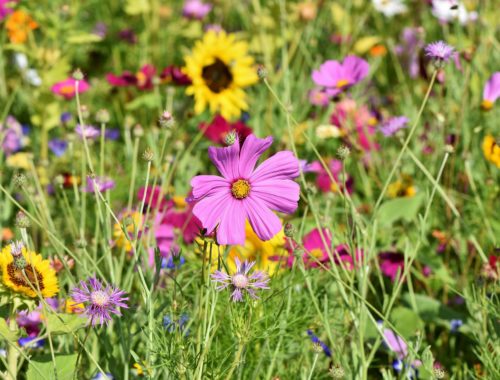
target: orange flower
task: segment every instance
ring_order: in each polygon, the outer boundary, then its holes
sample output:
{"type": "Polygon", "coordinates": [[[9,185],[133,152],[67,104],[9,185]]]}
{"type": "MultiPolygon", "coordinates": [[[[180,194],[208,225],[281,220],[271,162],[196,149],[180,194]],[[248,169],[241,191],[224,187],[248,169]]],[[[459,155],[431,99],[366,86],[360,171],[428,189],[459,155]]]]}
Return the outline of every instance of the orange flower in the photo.
{"type": "Polygon", "coordinates": [[[9,38],[12,43],[20,44],[25,43],[28,37],[28,33],[32,30],[38,28],[38,24],[32,19],[30,15],[22,10],[17,10],[10,15],[6,23],[6,29],[7,29],[9,38]]]}

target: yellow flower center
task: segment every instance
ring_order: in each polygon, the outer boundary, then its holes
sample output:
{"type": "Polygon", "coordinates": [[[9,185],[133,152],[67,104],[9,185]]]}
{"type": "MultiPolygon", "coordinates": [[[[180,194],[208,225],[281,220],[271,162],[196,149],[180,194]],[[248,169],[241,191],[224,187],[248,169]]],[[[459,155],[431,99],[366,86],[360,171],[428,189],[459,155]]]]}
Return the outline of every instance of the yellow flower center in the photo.
{"type": "Polygon", "coordinates": [[[487,111],[492,109],[493,107],[493,102],[489,101],[491,100],[484,99],[481,104],[481,107],[482,109],[487,111]]]}
{"type": "Polygon", "coordinates": [[[202,78],[204,79],[205,83],[210,90],[215,93],[219,93],[228,88],[231,84],[233,80],[233,76],[231,72],[229,67],[223,61],[218,58],[215,58],[214,63],[203,67],[202,72],[202,78]]]}
{"type": "Polygon", "coordinates": [[[349,81],[345,79],[340,79],[342,80],[337,81],[336,85],[337,89],[338,87],[339,89],[344,87],[348,85],[349,83],[349,81]]]}
{"type": "Polygon", "coordinates": [[[63,85],[59,90],[61,94],[66,95],[70,95],[74,93],[75,89],[74,85],[72,84],[66,84],[68,85],[63,85]]]}
{"type": "Polygon", "coordinates": [[[146,75],[142,72],[141,71],[136,73],[136,77],[138,84],[138,86],[144,86],[146,83],[147,79],[146,75]]]}
{"type": "Polygon", "coordinates": [[[103,291],[96,291],[91,294],[91,299],[92,303],[98,305],[98,306],[102,306],[106,305],[109,299],[109,298],[108,294],[103,291]]]}
{"type": "Polygon", "coordinates": [[[243,199],[247,197],[249,195],[250,191],[250,185],[248,181],[241,179],[239,179],[232,184],[231,188],[231,192],[233,196],[237,199],[243,199]]]}

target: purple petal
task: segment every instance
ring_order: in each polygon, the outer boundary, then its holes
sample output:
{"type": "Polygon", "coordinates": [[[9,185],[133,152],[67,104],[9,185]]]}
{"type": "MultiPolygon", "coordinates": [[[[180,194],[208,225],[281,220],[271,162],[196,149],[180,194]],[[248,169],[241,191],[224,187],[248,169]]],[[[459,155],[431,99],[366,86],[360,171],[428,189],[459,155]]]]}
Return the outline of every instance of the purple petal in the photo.
{"type": "Polygon", "coordinates": [[[212,147],[208,147],[208,154],[211,160],[217,168],[224,178],[231,180],[236,179],[240,177],[238,164],[239,160],[239,156],[240,150],[238,137],[236,140],[231,146],[222,148],[212,147]]]}
{"type": "Polygon", "coordinates": [[[256,183],[260,181],[279,179],[292,179],[299,176],[299,162],[298,160],[291,151],[281,151],[270,157],[257,167],[255,171],[251,174],[250,179],[251,183],[256,183]]]}
{"type": "Polygon", "coordinates": [[[335,87],[339,78],[338,72],[339,74],[342,70],[342,67],[338,61],[330,60],[322,64],[319,70],[314,70],[312,74],[312,79],[317,85],[327,87],[335,87]]]}
{"type": "Polygon", "coordinates": [[[280,219],[260,200],[248,197],[244,203],[249,221],[254,231],[261,240],[269,240],[277,234],[281,230],[282,226],[280,219]]]}
{"type": "Polygon", "coordinates": [[[224,212],[221,216],[220,223],[217,232],[217,242],[221,245],[236,245],[234,244],[244,245],[245,241],[245,228],[246,214],[244,204],[245,201],[238,200],[231,198],[226,203],[224,212]]]}
{"type": "Polygon", "coordinates": [[[245,139],[242,147],[240,152],[239,169],[239,175],[244,178],[248,178],[251,174],[259,157],[263,154],[262,153],[270,147],[273,141],[272,135],[262,139],[257,138],[252,134],[245,139]]]}
{"type": "Polygon", "coordinates": [[[228,200],[233,199],[229,190],[226,192],[221,191],[212,195],[204,197],[204,198],[197,202],[193,208],[193,214],[201,221],[203,228],[207,229],[208,234],[212,232],[220,221],[221,217],[225,210],[228,200]]]}
{"type": "Polygon", "coordinates": [[[264,181],[260,181],[252,184],[251,197],[256,197],[264,203],[269,208],[276,211],[291,214],[297,209],[300,192],[300,186],[295,182],[291,180],[268,180],[264,181]]]}
{"type": "Polygon", "coordinates": [[[230,189],[230,182],[224,178],[219,176],[211,175],[200,175],[192,178],[191,180],[192,192],[195,199],[201,198],[207,195],[211,195],[224,189],[230,189]]]}

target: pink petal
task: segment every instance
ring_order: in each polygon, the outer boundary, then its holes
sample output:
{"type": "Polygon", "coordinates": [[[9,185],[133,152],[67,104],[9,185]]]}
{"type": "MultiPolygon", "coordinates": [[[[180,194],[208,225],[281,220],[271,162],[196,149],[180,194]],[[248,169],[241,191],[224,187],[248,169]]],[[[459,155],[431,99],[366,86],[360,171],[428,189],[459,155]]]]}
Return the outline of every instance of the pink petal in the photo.
{"type": "MultiPolygon", "coordinates": [[[[366,77],[369,71],[369,64],[364,60],[356,56],[351,55],[346,57],[343,62],[342,65],[346,73],[349,74],[349,77],[353,82],[357,82],[361,80],[366,77]]],[[[347,79],[349,78],[344,78],[347,79]]]]}
{"type": "Polygon", "coordinates": [[[217,242],[221,245],[244,245],[245,241],[245,227],[246,215],[245,208],[242,201],[234,199],[230,199],[226,204],[224,213],[222,214],[219,226],[217,230],[217,242]]]}
{"type": "Polygon", "coordinates": [[[194,199],[199,199],[205,196],[210,195],[216,192],[219,192],[225,189],[229,191],[230,187],[230,182],[224,178],[219,176],[211,175],[201,175],[193,177],[191,180],[192,192],[194,199]]]}
{"type": "Polygon", "coordinates": [[[245,140],[241,149],[240,153],[239,168],[239,172],[240,176],[244,178],[248,178],[251,174],[259,157],[263,154],[262,153],[270,147],[273,141],[272,135],[262,139],[257,138],[251,133],[245,140]]]}
{"type": "Polygon", "coordinates": [[[256,197],[261,201],[269,208],[276,211],[291,214],[297,209],[300,192],[300,186],[295,182],[291,180],[267,180],[265,181],[259,181],[252,184],[251,191],[251,197],[256,197]]]}
{"type": "Polygon", "coordinates": [[[253,230],[261,240],[269,240],[277,234],[281,230],[282,226],[280,219],[261,201],[251,197],[247,197],[243,203],[246,209],[248,218],[253,230]]]}
{"type": "Polygon", "coordinates": [[[484,88],[483,93],[483,99],[488,100],[492,102],[495,102],[498,97],[500,97],[500,72],[495,72],[487,82],[484,88]]]}
{"type": "Polygon", "coordinates": [[[339,78],[338,74],[342,69],[342,68],[338,61],[330,60],[322,64],[319,70],[314,70],[312,74],[312,79],[317,85],[327,87],[335,87],[339,78]]]}
{"type": "Polygon", "coordinates": [[[250,179],[251,183],[255,183],[259,181],[263,181],[271,179],[292,179],[299,176],[299,161],[293,154],[291,151],[280,151],[266,160],[251,174],[250,179]]]}
{"type": "Polygon", "coordinates": [[[217,192],[205,197],[196,203],[193,209],[193,214],[201,221],[203,228],[207,229],[208,234],[212,232],[220,221],[223,214],[226,208],[228,200],[233,199],[229,190],[227,192],[223,191],[217,192]]]}
{"type": "Polygon", "coordinates": [[[240,177],[238,164],[239,160],[239,156],[240,150],[238,137],[235,142],[231,146],[222,148],[212,147],[208,147],[208,154],[211,160],[217,168],[222,175],[227,179],[232,180],[236,179],[240,177]]]}

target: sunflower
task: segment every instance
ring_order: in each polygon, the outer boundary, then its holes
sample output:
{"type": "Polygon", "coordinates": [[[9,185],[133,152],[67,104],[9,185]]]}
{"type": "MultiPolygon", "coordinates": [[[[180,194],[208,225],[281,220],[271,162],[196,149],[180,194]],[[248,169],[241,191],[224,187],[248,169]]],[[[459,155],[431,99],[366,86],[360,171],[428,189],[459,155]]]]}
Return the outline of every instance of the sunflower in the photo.
{"type": "Polygon", "coordinates": [[[236,41],[234,34],[227,34],[223,31],[218,32],[208,31],[204,36],[202,40],[197,42],[191,54],[185,58],[186,65],[183,70],[191,78],[192,83],[185,92],[189,95],[194,95],[195,101],[195,113],[200,114],[209,106],[211,113],[219,113],[226,119],[233,119],[239,117],[242,110],[248,109],[244,88],[257,82],[258,78],[256,71],[253,66],[254,62],[253,58],[247,54],[248,46],[246,42],[236,41]]]}
{"type": "Polygon", "coordinates": [[[55,296],[59,291],[56,273],[50,265],[49,260],[44,260],[41,255],[33,251],[28,251],[22,244],[14,243],[3,248],[0,255],[0,266],[2,273],[2,281],[5,286],[17,292],[22,293],[29,297],[37,297],[37,293],[34,289],[39,289],[41,294],[44,298],[55,296]],[[16,261],[20,259],[24,268],[15,262],[12,252],[13,248],[19,252],[18,257],[16,261]]]}

